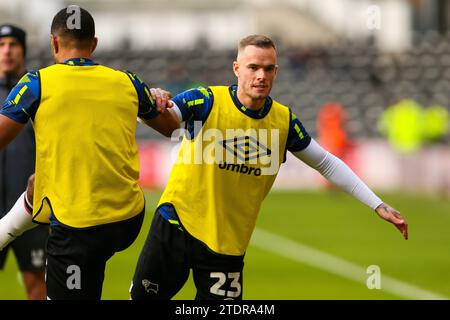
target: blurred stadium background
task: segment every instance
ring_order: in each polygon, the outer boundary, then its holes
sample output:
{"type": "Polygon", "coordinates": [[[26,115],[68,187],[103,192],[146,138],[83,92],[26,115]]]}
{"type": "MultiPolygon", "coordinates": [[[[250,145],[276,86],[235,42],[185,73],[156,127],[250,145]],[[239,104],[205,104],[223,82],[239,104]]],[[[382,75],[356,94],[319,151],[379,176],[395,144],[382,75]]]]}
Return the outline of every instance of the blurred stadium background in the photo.
{"type": "MultiPolygon", "coordinates": [[[[450,256],[447,252],[450,244],[450,139],[449,135],[450,85],[450,2],[446,0],[230,0],[224,1],[182,0],[88,0],[77,1],[43,0],[0,0],[0,23],[14,23],[28,30],[27,69],[38,69],[52,63],[49,47],[49,30],[52,17],[61,8],[70,4],[77,4],[89,10],[95,19],[100,44],[94,58],[98,62],[115,68],[136,71],[150,86],[169,89],[174,93],[200,85],[220,85],[236,83],[231,68],[239,39],[248,34],[259,33],[271,36],[278,44],[280,70],[271,96],[292,108],[312,135],[325,142],[319,119],[325,105],[341,105],[343,120],[335,134],[342,134],[345,144],[330,146],[371,186],[389,203],[404,213],[410,225],[411,240],[402,241],[400,234],[350,197],[328,187],[314,171],[290,158],[282,168],[273,191],[265,202],[246,260],[244,299],[450,299],[450,256]],[[366,286],[367,268],[372,265],[380,266],[381,274],[381,290],[371,290],[366,286]],[[393,105],[405,107],[393,113],[393,105]]],[[[176,144],[162,139],[149,128],[139,125],[142,186],[148,190],[148,215],[138,241],[127,251],[112,258],[108,266],[104,289],[104,299],[128,299],[128,286],[161,189],[165,185],[176,144]]],[[[24,299],[14,260],[10,259],[5,272],[0,272],[0,299],[24,299]]],[[[195,295],[190,283],[176,298],[191,299],[195,295]]]]}

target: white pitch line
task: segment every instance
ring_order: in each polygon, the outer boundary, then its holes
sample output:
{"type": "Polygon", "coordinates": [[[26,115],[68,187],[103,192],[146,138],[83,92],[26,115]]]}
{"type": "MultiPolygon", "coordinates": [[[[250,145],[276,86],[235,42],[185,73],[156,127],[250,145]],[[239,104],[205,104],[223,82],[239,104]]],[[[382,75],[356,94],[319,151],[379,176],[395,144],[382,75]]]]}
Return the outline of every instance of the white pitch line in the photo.
{"type": "MultiPolygon", "coordinates": [[[[270,252],[290,259],[342,277],[365,285],[368,275],[365,268],[335,256],[272,233],[261,229],[257,228],[252,236],[251,245],[270,252]]],[[[447,300],[449,298],[415,286],[388,276],[381,274],[381,289],[397,296],[409,299],[418,300],[447,300]]]]}

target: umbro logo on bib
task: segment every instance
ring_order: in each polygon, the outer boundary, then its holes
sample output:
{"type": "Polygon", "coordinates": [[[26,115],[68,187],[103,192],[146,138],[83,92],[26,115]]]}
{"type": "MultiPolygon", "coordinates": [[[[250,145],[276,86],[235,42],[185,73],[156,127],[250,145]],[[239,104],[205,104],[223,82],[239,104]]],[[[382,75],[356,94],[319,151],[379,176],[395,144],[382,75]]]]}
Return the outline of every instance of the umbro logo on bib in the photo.
{"type": "Polygon", "coordinates": [[[256,139],[251,136],[243,136],[241,137],[235,137],[234,139],[224,140],[222,142],[223,147],[235,155],[239,159],[242,161],[247,162],[250,160],[260,158],[267,155],[271,155],[271,150],[256,139]]]}
{"type": "Polygon", "coordinates": [[[235,163],[219,162],[219,168],[229,171],[232,171],[243,174],[250,175],[260,176],[262,172],[261,168],[257,168],[245,165],[245,163],[251,162],[261,158],[265,156],[271,156],[272,151],[254,137],[250,136],[241,136],[226,140],[221,141],[222,146],[228,151],[232,153],[235,157],[244,163],[235,163]]]}

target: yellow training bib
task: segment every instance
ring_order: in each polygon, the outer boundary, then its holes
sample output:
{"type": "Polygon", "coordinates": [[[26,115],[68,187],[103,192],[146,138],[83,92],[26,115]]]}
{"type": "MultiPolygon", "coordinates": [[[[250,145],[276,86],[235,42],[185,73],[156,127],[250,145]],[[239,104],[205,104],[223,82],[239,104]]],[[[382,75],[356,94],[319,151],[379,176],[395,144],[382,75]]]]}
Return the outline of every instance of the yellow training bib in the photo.
{"type": "Polygon", "coordinates": [[[183,227],[193,236],[204,243],[212,250],[221,254],[244,255],[253,231],[262,201],[270,190],[285,156],[285,150],[290,120],[290,112],[288,108],[274,101],[268,114],[262,119],[251,118],[238,109],[231,98],[228,87],[210,87],[214,96],[214,102],[210,113],[199,134],[193,140],[183,139],[177,161],[173,168],[167,185],[158,205],[169,202],[174,205],[183,227]]]}
{"type": "Polygon", "coordinates": [[[33,219],[38,222],[48,223],[51,212],[61,224],[76,228],[84,228],[128,219],[140,213],[144,206],[144,198],[141,190],[137,183],[139,175],[139,161],[135,137],[138,97],[132,82],[125,73],[102,66],[73,66],[58,64],[39,70],[41,85],[41,101],[35,116],[36,152],[36,170],[33,209],[33,219]]]}

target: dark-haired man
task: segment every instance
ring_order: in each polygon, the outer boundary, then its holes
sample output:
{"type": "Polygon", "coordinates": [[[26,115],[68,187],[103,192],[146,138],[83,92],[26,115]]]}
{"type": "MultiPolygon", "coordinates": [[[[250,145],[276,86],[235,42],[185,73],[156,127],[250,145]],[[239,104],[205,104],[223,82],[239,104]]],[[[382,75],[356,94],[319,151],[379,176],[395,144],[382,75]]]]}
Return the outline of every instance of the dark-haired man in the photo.
{"type": "MultiPolygon", "coordinates": [[[[51,47],[56,64],[38,71],[27,73],[10,93],[0,112],[0,149],[16,136],[31,118],[34,124],[36,139],[36,165],[34,186],[27,191],[34,190],[32,216],[36,223],[50,223],[51,230],[47,245],[47,255],[46,282],[48,299],[100,299],[106,262],[116,252],[124,250],[133,243],[140,230],[144,213],[144,196],[138,185],[139,163],[135,138],[136,117],[168,137],[180,124],[170,111],[157,108],[147,86],[134,73],[118,71],[99,65],[90,59],[97,45],[94,20],[87,11],[77,6],[70,6],[56,13],[51,26],[51,47]]],[[[23,208],[27,198],[24,194],[12,210],[13,215],[7,215],[3,224],[15,224],[26,217],[23,208]]],[[[158,107],[165,106],[164,100],[158,107]]]]}
{"type": "Polygon", "coordinates": [[[319,146],[309,135],[299,120],[289,108],[270,98],[269,94],[278,69],[276,47],[270,38],[260,35],[252,35],[241,40],[233,69],[238,81],[237,85],[193,89],[175,96],[173,109],[186,124],[187,131],[182,143],[178,157],[158,206],[146,241],[138,262],[132,284],[131,295],[132,299],[170,299],[181,289],[188,278],[191,268],[197,290],[196,299],[242,299],[242,276],[245,254],[254,229],[261,204],[271,188],[287,151],[318,171],[325,177],[374,210],[380,217],[396,226],[407,240],[407,224],[398,212],[384,203],[340,160],[319,146]]]}
{"type": "MultiPolygon", "coordinates": [[[[35,160],[35,140],[32,125],[29,123],[13,142],[6,147],[0,154],[0,217],[7,213],[12,207],[27,185],[27,179],[34,172],[35,160]]],[[[22,235],[7,248],[0,252],[0,270],[4,266],[9,252],[13,251],[16,257],[28,298],[32,300],[41,300],[46,298],[44,277],[45,263],[45,245],[48,235],[48,228],[43,225],[22,235]]],[[[0,100],[2,104],[11,90],[25,73],[26,33],[23,29],[11,24],[2,24],[0,28],[0,100]]]]}

